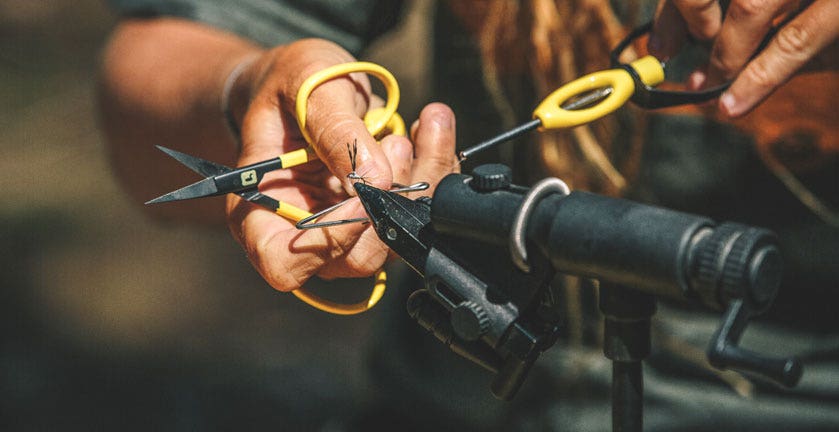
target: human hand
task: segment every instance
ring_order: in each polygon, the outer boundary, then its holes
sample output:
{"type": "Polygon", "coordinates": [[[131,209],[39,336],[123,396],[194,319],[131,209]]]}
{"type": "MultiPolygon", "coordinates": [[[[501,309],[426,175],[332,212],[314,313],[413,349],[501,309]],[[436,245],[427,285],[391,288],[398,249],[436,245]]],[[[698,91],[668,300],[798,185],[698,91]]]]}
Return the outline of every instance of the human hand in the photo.
{"type": "MultiPolygon", "coordinates": [[[[422,180],[434,184],[452,169],[454,162],[454,116],[448,107],[438,104],[427,106],[412,130],[414,145],[405,137],[387,136],[379,145],[367,131],[361,119],[372,103],[369,81],[364,74],[354,74],[349,77],[333,80],[318,87],[310,94],[306,128],[320,160],[266,175],[260,186],[263,193],[305,209],[319,210],[346,197],[353,189],[347,176],[352,170],[346,144],[357,142],[356,172],[375,187],[386,189],[394,182],[407,184],[422,180]]],[[[314,274],[328,278],[369,276],[379,269],[387,257],[387,249],[368,225],[352,224],[320,229],[298,231],[291,221],[230,195],[227,201],[227,217],[230,230],[246,251],[253,265],[266,281],[276,289],[286,291],[298,289],[314,274]]],[[[236,108],[244,112],[242,124],[242,149],[238,165],[244,165],[267,159],[306,146],[293,115],[297,90],[307,77],[329,66],[355,60],[338,46],[324,40],[304,40],[267,52],[243,74],[244,85],[249,88],[249,104],[236,108]]],[[[331,220],[366,216],[359,201],[352,201],[330,215],[331,220]]]]}
{"type": "Polygon", "coordinates": [[[724,16],[718,1],[712,0],[660,0],[649,45],[650,52],[660,58],[668,58],[677,52],[689,34],[700,41],[714,40],[708,69],[694,72],[689,79],[689,86],[695,89],[712,86],[733,79],[731,86],[719,99],[719,108],[725,115],[736,117],[746,114],[819,54],[829,50],[835,57],[837,50],[836,40],[839,33],[839,0],[817,0],[806,2],[787,0],[732,0],[724,16]],[[757,56],[751,58],[768,33],[786,15],[795,12],[800,2],[807,5],[779,29],[766,46],[757,56]]]}

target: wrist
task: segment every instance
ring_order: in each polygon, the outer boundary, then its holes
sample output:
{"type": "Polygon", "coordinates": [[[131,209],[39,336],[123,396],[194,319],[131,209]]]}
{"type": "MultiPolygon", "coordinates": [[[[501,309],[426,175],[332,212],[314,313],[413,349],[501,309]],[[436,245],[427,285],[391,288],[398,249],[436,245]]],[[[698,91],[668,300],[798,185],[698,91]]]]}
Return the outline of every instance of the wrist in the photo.
{"type": "Polygon", "coordinates": [[[251,95],[252,69],[261,56],[261,52],[252,52],[238,58],[228,70],[222,84],[219,102],[222,118],[230,134],[237,146],[238,151],[241,146],[241,124],[250,101],[251,95]]]}

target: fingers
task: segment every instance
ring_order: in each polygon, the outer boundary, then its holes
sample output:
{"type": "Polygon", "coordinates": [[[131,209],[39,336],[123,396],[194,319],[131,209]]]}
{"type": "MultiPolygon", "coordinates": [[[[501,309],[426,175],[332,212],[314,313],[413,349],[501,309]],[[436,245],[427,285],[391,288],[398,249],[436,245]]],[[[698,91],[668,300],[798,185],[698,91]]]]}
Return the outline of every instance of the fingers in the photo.
{"type": "Polygon", "coordinates": [[[455,145],[456,139],[455,116],[448,106],[438,103],[434,103],[425,107],[420,114],[419,120],[412,129],[415,144],[412,180],[414,182],[424,181],[431,184],[432,188],[428,193],[432,193],[435,185],[446,175],[452,172],[456,164],[455,145]]]}
{"type": "Polygon", "coordinates": [[[705,85],[716,85],[734,78],[743,68],[758,48],[761,42],[771,29],[773,20],[789,0],[733,0],[727,9],[726,16],[712,50],[705,85]]]}
{"type": "MultiPolygon", "coordinates": [[[[361,118],[372,102],[367,76],[353,74],[323,83],[312,91],[307,99],[306,130],[322,164],[313,162],[294,168],[269,173],[260,185],[261,192],[306,210],[322,203],[331,192],[330,171],[341,181],[346,191],[355,193],[347,176],[352,170],[374,186],[385,189],[393,182],[408,184],[417,179],[434,183],[451,170],[454,162],[454,117],[449,108],[436,103],[424,110],[415,132],[416,148],[404,137],[386,137],[380,146],[368,132],[361,118]]],[[[369,225],[351,224],[321,229],[298,231],[291,222],[231,195],[227,201],[229,227],[235,238],[241,243],[254,267],[272,287],[285,291],[297,289],[315,273],[325,277],[356,277],[370,275],[383,264],[388,252],[369,225]]],[[[306,145],[293,116],[296,95],[303,78],[330,65],[348,61],[335,46],[314,41],[304,41],[276,51],[273,63],[261,76],[261,86],[252,100],[242,125],[243,148],[238,165],[264,160],[306,145]]],[[[323,221],[362,217],[366,214],[358,200],[353,200],[325,217],[323,221]]]]}
{"type": "MultiPolygon", "coordinates": [[[[430,182],[432,190],[425,193],[432,194],[434,187],[443,176],[451,172],[456,160],[455,149],[455,119],[451,109],[442,104],[431,104],[421,111],[419,120],[413,125],[411,133],[414,141],[413,148],[410,141],[403,137],[390,135],[382,140],[381,146],[390,163],[393,173],[393,181],[405,185],[420,181],[430,182]]],[[[369,274],[377,269],[383,263],[387,250],[377,237],[373,229],[363,232],[352,250],[344,259],[326,264],[318,274],[322,277],[328,278],[341,277],[349,277],[369,274]]],[[[360,205],[357,200],[353,200],[351,205],[360,205]]]]}
{"type": "MultiPolygon", "coordinates": [[[[337,178],[341,180],[346,193],[354,194],[351,182],[346,175],[354,171],[376,187],[387,188],[391,182],[390,166],[381,148],[370,134],[363,122],[362,117],[372,105],[379,102],[372,96],[368,77],[362,73],[354,73],[347,76],[336,78],[321,84],[312,91],[307,99],[306,122],[307,133],[312,139],[311,144],[321,160],[337,178]],[[354,161],[349,155],[347,149],[347,145],[354,146],[354,161]]],[[[302,79],[284,90],[289,101],[296,101],[297,93],[304,79],[321,70],[333,65],[318,60],[312,65],[308,65],[305,73],[301,75],[302,79]]],[[[335,64],[353,61],[351,57],[335,64]]],[[[295,111],[292,107],[288,107],[290,113],[295,111]]],[[[335,49],[338,45],[326,48],[335,49]]]]}
{"type": "MultiPolygon", "coordinates": [[[[327,271],[336,277],[359,277],[371,274],[383,264],[387,254],[385,248],[376,238],[369,225],[350,224],[320,229],[298,230],[272,212],[250,208],[243,217],[230,219],[241,221],[230,226],[233,235],[240,242],[253,266],[271,286],[280,291],[291,291],[299,288],[313,275],[327,271]]],[[[325,220],[335,220],[364,216],[364,211],[356,199],[329,215],[325,220]]],[[[238,211],[237,206],[251,206],[246,202],[228,199],[228,214],[234,214],[238,211]]]]}
{"type": "Polygon", "coordinates": [[[720,30],[722,16],[722,12],[719,4],[717,0],[672,0],[684,19],[691,35],[700,40],[709,40],[715,37],[720,30]]]}
{"type": "MultiPolygon", "coordinates": [[[[260,192],[298,207],[312,211],[323,208],[324,200],[331,201],[333,194],[330,170],[343,182],[344,189],[351,190],[346,176],[353,169],[346,144],[356,144],[356,171],[378,187],[388,187],[391,181],[390,165],[383,150],[368,133],[361,118],[369,103],[369,83],[364,75],[353,75],[326,82],[313,90],[307,100],[307,130],[320,161],[268,173],[260,184],[260,192]]],[[[298,231],[292,222],[230,194],[227,202],[228,225],[235,238],[241,243],[254,267],[273,288],[285,291],[297,289],[315,273],[330,274],[352,277],[369,275],[382,265],[387,252],[367,225],[350,224],[321,229],[298,231]]],[[[243,165],[276,157],[286,152],[306,146],[293,115],[296,96],[302,82],[310,75],[331,65],[353,61],[352,57],[336,45],[323,41],[301,41],[272,51],[272,57],[259,76],[258,85],[242,124],[242,150],[238,164],[243,165]]],[[[348,219],[366,216],[356,199],[321,219],[326,220],[348,219]]],[[[406,151],[396,148],[391,153],[397,155],[406,151]]]]}
{"type": "Polygon", "coordinates": [[[684,25],[695,38],[704,39],[715,38],[707,70],[693,72],[688,83],[690,88],[710,87],[733,79],[731,86],[720,98],[719,107],[724,114],[734,117],[746,114],[823,50],[836,41],[839,31],[839,0],[817,0],[803,3],[807,6],[789,22],[781,27],[760,54],[754,55],[777,20],[797,7],[801,2],[790,0],[732,0],[727,8],[724,20],[720,21],[721,11],[717,0],[661,0],[649,45],[649,51],[663,59],[675,55],[683,41],[684,25]]]}
{"type": "MultiPolygon", "coordinates": [[[[364,231],[350,252],[340,260],[327,263],[319,272],[319,276],[326,279],[365,276],[373,273],[383,265],[388,253],[388,249],[379,239],[373,228],[364,231]]],[[[414,160],[413,146],[406,137],[390,135],[381,140],[380,145],[390,164],[392,171],[392,182],[407,185],[412,182],[412,167],[414,160]]],[[[354,199],[349,202],[348,207],[356,208],[363,216],[364,212],[359,201],[354,199]]]]}
{"type": "Polygon", "coordinates": [[[659,3],[648,43],[648,51],[657,58],[662,60],[666,60],[676,55],[681,47],[685,42],[687,34],[687,25],[672,0],[664,0],[659,3]]]}
{"type": "Polygon", "coordinates": [[[779,30],[764,50],[747,65],[720,99],[720,108],[724,114],[733,117],[744,115],[762,101],[776,88],[788,80],[811,59],[836,40],[839,35],[839,0],[818,0],[779,30]]]}
{"type": "Polygon", "coordinates": [[[381,146],[390,163],[393,177],[393,183],[398,183],[404,185],[408,185],[412,180],[411,172],[414,159],[412,143],[405,137],[391,135],[387,135],[381,142],[381,146]]]}
{"type": "MultiPolygon", "coordinates": [[[[231,194],[227,201],[228,224],[231,232],[246,252],[249,260],[262,277],[275,289],[285,291],[298,289],[316,273],[327,277],[357,277],[366,276],[377,270],[383,263],[386,256],[386,250],[369,226],[356,223],[320,229],[298,230],[293,222],[243,200],[231,194]]],[[[301,174],[295,170],[280,170],[269,173],[260,185],[261,193],[283,200],[281,205],[290,204],[303,209],[320,209],[331,203],[318,198],[318,194],[329,193],[307,184],[317,182],[313,179],[301,180],[301,174]]],[[[318,221],[338,220],[365,217],[365,211],[357,200],[353,200],[318,221]]],[[[311,173],[303,173],[304,177],[322,177],[321,184],[328,184],[328,180],[334,178],[328,170],[322,169],[311,173]]],[[[269,155],[252,152],[240,159],[239,165],[267,159],[269,155]]],[[[405,150],[394,150],[394,155],[405,150]]]]}
{"type": "MultiPolygon", "coordinates": [[[[380,269],[388,255],[388,248],[379,240],[375,231],[368,225],[356,224],[362,231],[356,240],[352,243],[352,247],[344,253],[324,262],[323,266],[319,268],[317,274],[324,279],[328,279],[367,276],[380,269]]],[[[411,173],[413,158],[413,149],[410,141],[404,137],[391,135],[384,138],[380,144],[383,152],[388,159],[392,170],[392,181],[396,183],[407,184],[411,181],[411,173]]],[[[360,202],[356,199],[352,199],[336,213],[328,218],[334,220],[362,217],[366,215],[360,202]]]]}
{"type": "MultiPolygon", "coordinates": [[[[357,149],[356,172],[366,177],[375,185],[383,187],[390,183],[390,168],[384,154],[366,128],[361,118],[371,104],[370,82],[364,73],[354,73],[324,82],[312,90],[306,100],[306,114],[305,123],[307,135],[312,139],[311,144],[319,158],[342,183],[347,193],[355,193],[346,175],[354,170],[346,146],[355,144],[357,149]]],[[[246,119],[257,116],[250,113],[254,106],[277,106],[272,118],[270,113],[263,112],[260,119],[251,121],[277,123],[277,118],[295,112],[297,94],[303,82],[315,73],[335,65],[355,61],[351,55],[334,43],[321,40],[303,40],[275,50],[271,65],[263,74],[261,90],[254,98],[246,119]]],[[[294,134],[299,141],[300,135],[295,132],[297,121],[285,123],[285,132],[294,134]]],[[[247,146],[262,138],[248,138],[242,145],[247,146]]],[[[269,134],[266,139],[277,139],[269,134]]],[[[301,148],[306,144],[297,141],[301,148]]]]}
{"type": "Polygon", "coordinates": [[[695,38],[699,40],[709,40],[715,37],[720,29],[722,12],[717,0],[662,0],[658,6],[651,36],[648,47],[650,53],[661,59],[667,59],[675,55],[684,43],[688,32],[695,38]]]}
{"type": "Polygon", "coordinates": [[[330,82],[315,90],[309,100],[309,119],[306,126],[313,140],[313,145],[319,157],[332,173],[342,181],[345,189],[349,194],[354,194],[352,184],[346,175],[353,171],[378,188],[388,188],[392,180],[390,164],[383,150],[367,130],[360,116],[349,110],[348,106],[341,107],[342,102],[346,103],[346,99],[336,99],[337,92],[331,92],[330,82]],[[348,144],[353,152],[348,152],[348,144]]]}
{"type": "MultiPolygon", "coordinates": [[[[365,226],[358,224],[349,224],[325,229],[297,230],[293,222],[283,218],[272,212],[240,199],[237,195],[229,194],[227,202],[228,226],[235,239],[241,244],[252,264],[264,279],[277,290],[288,291],[300,288],[304,282],[334,261],[343,262],[356,247],[365,230],[365,226]]],[[[260,185],[261,193],[283,200],[281,205],[290,204],[303,209],[318,209],[328,205],[317,194],[330,193],[309,185],[321,177],[321,184],[327,184],[327,178],[333,178],[326,169],[301,174],[295,170],[280,170],[269,173],[260,185]]],[[[347,205],[324,217],[324,220],[332,220],[364,217],[364,210],[358,206],[347,205]]],[[[244,153],[238,163],[242,165],[270,158],[275,149],[265,145],[261,153],[254,150],[244,153]]],[[[358,259],[360,263],[368,262],[375,267],[375,254],[382,254],[380,245],[355,252],[356,255],[371,254],[364,259],[358,259]]],[[[344,273],[353,274],[351,267],[344,273]]],[[[319,165],[311,162],[307,167],[319,165]]]]}

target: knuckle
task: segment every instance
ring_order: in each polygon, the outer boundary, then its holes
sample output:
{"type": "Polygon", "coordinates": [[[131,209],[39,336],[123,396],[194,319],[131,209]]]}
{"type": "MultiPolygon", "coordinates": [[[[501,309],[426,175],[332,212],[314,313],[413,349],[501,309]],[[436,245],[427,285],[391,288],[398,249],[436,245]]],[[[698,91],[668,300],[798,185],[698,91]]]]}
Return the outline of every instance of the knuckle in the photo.
{"type": "Polygon", "coordinates": [[[778,32],[776,36],[776,43],[780,52],[791,57],[797,57],[808,50],[812,36],[811,32],[808,27],[797,23],[790,23],[778,32]]]}
{"type": "Polygon", "coordinates": [[[363,259],[354,257],[350,257],[346,262],[348,271],[352,274],[357,275],[367,275],[373,273],[381,266],[374,263],[375,259],[370,259],[370,257],[364,257],[363,259]]]}
{"type": "Polygon", "coordinates": [[[712,68],[722,72],[723,77],[726,79],[730,79],[735,76],[742,66],[741,61],[725,54],[724,52],[719,52],[718,55],[714,56],[710,62],[712,68]]]}
{"type": "Polygon", "coordinates": [[[762,88],[771,88],[775,86],[777,79],[771,68],[761,59],[757,59],[751,62],[743,71],[741,74],[741,78],[745,79],[753,85],[762,88]]]}
{"type": "Polygon", "coordinates": [[[254,242],[248,242],[244,247],[248,257],[252,264],[267,282],[275,289],[281,291],[291,291],[300,288],[307,278],[305,274],[305,270],[299,266],[291,265],[293,260],[286,258],[274,256],[275,249],[274,248],[276,235],[259,239],[254,242]]]}
{"type": "Polygon", "coordinates": [[[263,278],[276,290],[284,292],[293,291],[302,287],[307,278],[291,269],[282,268],[284,269],[266,269],[266,271],[261,273],[263,274],[263,278]]]}
{"type": "Polygon", "coordinates": [[[710,12],[715,10],[718,6],[718,0],[694,0],[689,2],[682,2],[680,5],[680,9],[687,11],[693,15],[710,13],[710,12]]]}
{"type": "Polygon", "coordinates": [[[347,256],[351,251],[357,238],[343,237],[344,238],[337,239],[331,244],[332,248],[324,249],[329,259],[332,260],[347,256]]]}
{"type": "Polygon", "coordinates": [[[674,0],[673,2],[688,27],[689,32],[695,37],[701,40],[709,40],[713,38],[718,31],[720,23],[719,22],[720,8],[718,0],[674,0]]]}
{"type": "Polygon", "coordinates": [[[336,61],[333,61],[321,58],[316,58],[318,59],[313,59],[302,66],[299,76],[300,82],[301,82],[310,76],[325,69],[333,66],[340,62],[336,61]]]}
{"type": "Polygon", "coordinates": [[[335,65],[355,61],[351,54],[333,42],[319,39],[303,39],[282,47],[276,48],[270,53],[273,59],[270,69],[270,75],[281,82],[280,89],[292,102],[304,81],[316,73],[335,65]]]}
{"type": "Polygon", "coordinates": [[[357,248],[361,253],[353,253],[347,256],[346,263],[351,274],[368,276],[372,274],[382,267],[387,257],[387,248],[374,236],[364,236],[359,241],[365,243],[357,248]]]}
{"type": "Polygon", "coordinates": [[[308,278],[302,274],[294,271],[291,269],[284,269],[284,271],[274,273],[272,279],[270,279],[272,287],[280,291],[289,292],[301,288],[308,278]]]}
{"type": "Polygon", "coordinates": [[[694,36],[700,40],[705,41],[712,40],[717,33],[716,27],[710,26],[703,23],[703,25],[690,25],[691,32],[694,36]]]}
{"type": "Polygon", "coordinates": [[[260,273],[267,282],[276,290],[284,292],[294,291],[302,287],[312,274],[308,271],[306,267],[290,265],[290,261],[284,261],[275,265],[265,266],[260,269],[260,273]]]}
{"type": "Polygon", "coordinates": [[[769,7],[768,0],[735,0],[731,2],[728,11],[729,15],[735,18],[744,18],[754,16],[759,14],[766,10],[769,7]]]}
{"type": "MultiPolygon", "coordinates": [[[[313,75],[327,68],[335,65],[335,62],[327,61],[324,59],[314,59],[301,64],[297,69],[297,73],[293,74],[291,79],[284,79],[284,86],[282,87],[282,91],[287,98],[292,101],[295,101],[301,88],[306,80],[313,75]]],[[[283,68],[279,64],[278,67],[283,68]]]]}
{"type": "Polygon", "coordinates": [[[326,125],[318,131],[314,131],[313,138],[317,147],[319,147],[326,159],[334,161],[339,161],[343,158],[348,158],[346,144],[351,144],[355,138],[353,131],[356,129],[350,125],[359,119],[355,119],[336,115],[335,118],[327,121],[317,123],[326,125]]]}

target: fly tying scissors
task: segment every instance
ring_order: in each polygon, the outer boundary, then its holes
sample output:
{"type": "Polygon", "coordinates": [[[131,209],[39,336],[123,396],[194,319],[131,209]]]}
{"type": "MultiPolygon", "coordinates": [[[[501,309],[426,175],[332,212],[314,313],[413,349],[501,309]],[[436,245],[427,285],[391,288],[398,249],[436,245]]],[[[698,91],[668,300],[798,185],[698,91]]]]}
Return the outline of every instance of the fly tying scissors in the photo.
{"type": "MultiPolygon", "coordinates": [[[[364,72],[377,77],[383,82],[387,93],[387,101],[384,107],[371,110],[364,116],[364,122],[371,135],[376,136],[386,131],[398,135],[405,135],[405,123],[396,111],[399,101],[399,91],[397,82],[391,73],[381,66],[367,62],[354,62],[329,67],[312,75],[303,83],[298,91],[295,108],[299,127],[307,143],[311,144],[311,140],[305,127],[307,114],[308,98],[314,89],[325,82],[357,72],[364,72]]],[[[309,146],[288,152],[277,157],[235,169],[228,168],[219,173],[201,173],[207,178],[149,201],[145,204],[150,204],[237,193],[256,189],[266,173],[277,170],[290,168],[318,159],[310,144],[309,146]]],[[[274,211],[279,215],[295,222],[305,217],[309,216],[308,212],[284,202],[273,203],[263,199],[248,199],[274,211]]],[[[191,163],[213,164],[191,156],[187,159],[177,157],[171,152],[166,153],[196,171],[187,161],[191,163]]]]}
{"type": "MultiPolygon", "coordinates": [[[[205,178],[197,182],[149,201],[145,204],[183,200],[235,193],[247,201],[260,205],[293,222],[297,222],[313,217],[310,212],[260,193],[258,187],[265,174],[271,171],[290,168],[318,158],[311,146],[311,139],[306,129],[306,123],[308,99],[312,91],[325,82],[357,72],[367,73],[381,80],[387,93],[387,100],[384,107],[368,111],[363,120],[370,134],[376,137],[386,133],[405,136],[406,128],[403,120],[396,111],[399,101],[399,88],[395,77],[386,69],[376,64],[367,62],[352,62],[333,66],[320,71],[307,78],[298,90],[295,109],[299,128],[309,146],[283,154],[278,157],[235,169],[159,146],[158,148],[205,178]]],[[[292,291],[296,297],[315,308],[335,314],[348,315],[363,312],[373,307],[381,298],[385,289],[386,273],[381,269],[375,276],[375,284],[368,299],[356,304],[339,304],[318,297],[302,288],[292,291]]],[[[360,221],[355,219],[347,221],[360,221]]]]}

